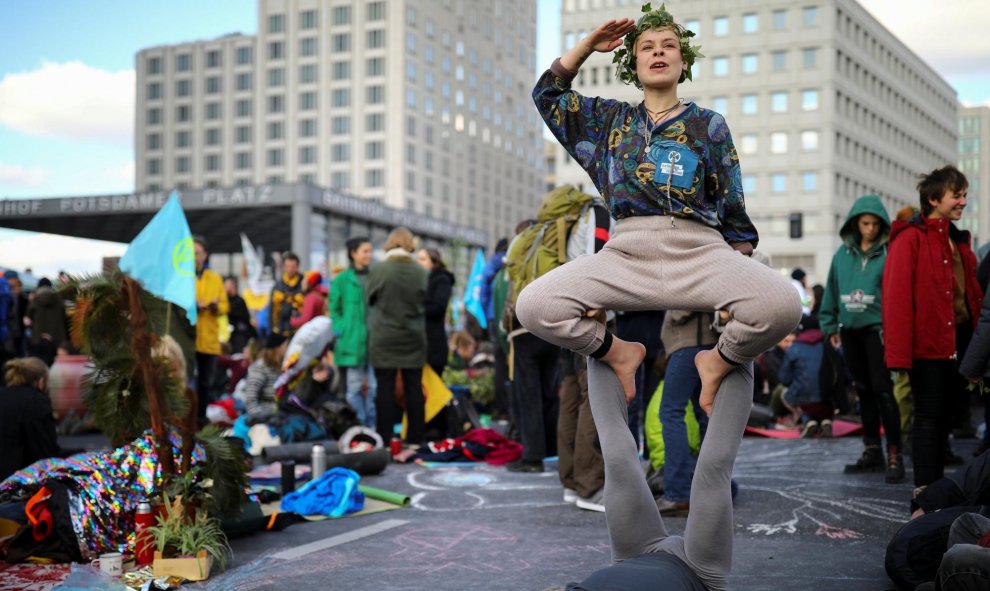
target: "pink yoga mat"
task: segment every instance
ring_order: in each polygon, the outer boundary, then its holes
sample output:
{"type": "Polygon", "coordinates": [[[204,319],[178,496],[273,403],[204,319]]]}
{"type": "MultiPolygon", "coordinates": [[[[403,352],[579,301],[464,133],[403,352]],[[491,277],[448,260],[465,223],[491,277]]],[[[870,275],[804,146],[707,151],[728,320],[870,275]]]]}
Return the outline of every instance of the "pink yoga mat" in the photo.
{"type": "MultiPolygon", "coordinates": [[[[770,429],[762,429],[747,426],[745,430],[747,434],[782,439],[798,439],[803,428],[799,427],[784,430],[770,429]]],[[[862,425],[858,423],[842,420],[834,420],[832,426],[832,437],[843,437],[859,435],[862,433],[862,425]]]]}

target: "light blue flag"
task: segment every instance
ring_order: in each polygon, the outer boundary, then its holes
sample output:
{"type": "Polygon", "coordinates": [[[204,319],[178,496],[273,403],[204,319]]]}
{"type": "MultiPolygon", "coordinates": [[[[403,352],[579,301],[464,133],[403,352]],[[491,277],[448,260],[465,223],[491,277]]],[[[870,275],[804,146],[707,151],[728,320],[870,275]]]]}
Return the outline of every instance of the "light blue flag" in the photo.
{"type": "Polygon", "coordinates": [[[482,251],[479,248],[474,262],[464,296],[464,301],[465,309],[476,318],[483,329],[487,327],[487,322],[483,307],[480,298],[484,270],[486,262],[482,251]]]}
{"type": "Polygon", "coordinates": [[[120,269],[137,281],[152,294],[183,308],[191,324],[195,325],[197,317],[194,247],[190,230],[181,206],[177,192],[173,191],[166,203],[130,244],[119,262],[120,269]]]}

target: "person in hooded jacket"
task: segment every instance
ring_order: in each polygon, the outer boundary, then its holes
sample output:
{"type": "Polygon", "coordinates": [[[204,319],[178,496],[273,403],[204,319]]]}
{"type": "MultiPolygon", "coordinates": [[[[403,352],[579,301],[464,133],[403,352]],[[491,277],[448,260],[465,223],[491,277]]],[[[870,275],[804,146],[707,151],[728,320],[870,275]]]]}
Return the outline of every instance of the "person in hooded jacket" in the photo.
{"type": "Polygon", "coordinates": [[[431,248],[419,249],[416,260],[428,273],[428,282],[424,300],[427,343],[427,364],[441,377],[449,356],[448,340],[445,328],[445,321],[455,279],[454,275],[448,271],[438,250],[431,248]]]}
{"type": "Polygon", "coordinates": [[[901,483],[905,477],[902,455],[900,412],[893,394],[893,385],[885,364],[881,314],[883,270],[886,261],[890,231],[890,220],[880,198],[875,195],[864,195],[855,202],[839,232],[843,242],[834,255],[829,271],[819,315],[822,331],[828,336],[830,345],[837,348],[841,346],[850,371],[859,388],[860,410],[864,432],[864,452],[856,462],[845,466],[845,473],[877,472],[886,470],[886,482],[901,483]],[[882,423],[887,440],[887,463],[881,449],[880,427],[882,423]]]}
{"type": "Polygon", "coordinates": [[[787,387],[782,398],[784,405],[798,417],[804,416],[808,419],[801,433],[802,438],[817,436],[831,437],[831,418],[833,411],[831,404],[824,400],[819,380],[822,363],[824,335],[816,318],[807,315],[799,326],[794,341],[785,350],[778,376],[781,384],[787,387]]]}
{"type": "Polygon", "coordinates": [[[39,281],[33,297],[27,307],[27,315],[31,320],[32,330],[30,340],[31,344],[37,344],[47,334],[50,341],[59,344],[67,339],[66,315],[64,301],[60,295],[53,289],[50,279],[42,277],[39,281]]]}
{"type": "Polygon", "coordinates": [[[897,221],[892,225],[889,250],[883,276],[883,292],[891,295],[882,308],[886,365],[891,371],[908,371],[914,403],[914,419],[912,443],[915,487],[925,486],[943,477],[948,436],[957,405],[964,400],[965,381],[958,372],[958,360],[963,357],[975,326],[983,295],[976,276],[976,257],[972,250],[970,233],[958,229],[953,222],[960,220],[967,201],[968,180],[958,169],[950,165],[923,176],[918,185],[921,214],[906,221],[897,221]]]}

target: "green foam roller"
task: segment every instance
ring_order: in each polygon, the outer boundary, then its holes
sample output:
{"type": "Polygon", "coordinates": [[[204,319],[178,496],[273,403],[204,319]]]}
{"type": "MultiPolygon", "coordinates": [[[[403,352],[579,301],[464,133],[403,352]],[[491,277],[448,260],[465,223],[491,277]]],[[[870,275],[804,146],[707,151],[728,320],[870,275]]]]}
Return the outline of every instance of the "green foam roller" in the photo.
{"type": "Polygon", "coordinates": [[[364,493],[367,497],[405,507],[410,504],[411,498],[407,495],[374,487],[363,485],[359,485],[360,491],[364,493]]]}

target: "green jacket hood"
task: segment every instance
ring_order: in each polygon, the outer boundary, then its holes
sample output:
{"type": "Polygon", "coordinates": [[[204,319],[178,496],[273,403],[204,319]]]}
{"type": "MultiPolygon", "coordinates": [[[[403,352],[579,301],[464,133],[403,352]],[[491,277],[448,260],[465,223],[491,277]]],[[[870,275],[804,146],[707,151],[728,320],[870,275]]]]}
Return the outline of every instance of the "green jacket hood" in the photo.
{"type": "Polygon", "coordinates": [[[858,217],[864,214],[871,214],[876,216],[882,221],[882,227],[880,235],[873,247],[874,249],[885,246],[889,240],[891,224],[888,214],[879,196],[873,195],[865,195],[858,198],[850,210],[844,223],[840,230],[839,234],[845,244],[858,249],[861,240],[861,236],[858,227],[858,217]]]}

